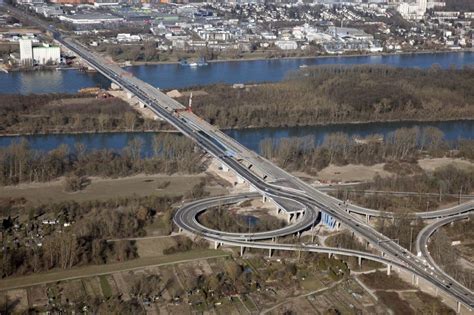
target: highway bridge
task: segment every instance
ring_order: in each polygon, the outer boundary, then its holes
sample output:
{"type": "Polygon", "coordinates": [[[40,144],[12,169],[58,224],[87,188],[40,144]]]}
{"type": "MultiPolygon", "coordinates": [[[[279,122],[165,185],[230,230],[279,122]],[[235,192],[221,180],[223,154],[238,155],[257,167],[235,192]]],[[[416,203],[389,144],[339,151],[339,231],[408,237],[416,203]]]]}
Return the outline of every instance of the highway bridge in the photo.
{"type": "MultiPolygon", "coordinates": [[[[43,21],[27,16],[28,19],[47,29],[58,43],[75,54],[111,81],[124,89],[129,95],[137,98],[141,103],[193,141],[204,150],[222,163],[224,169],[232,170],[240,180],[248,183],[252,189],[267,199],[272,199],[280,210],[288,213],[289,219],[296,218],[309,224],[300,224],[299,229],[307,229],[312,221],[322,212],[332,217],[340,224],[344,224],[358,236],[366,240],[381,253],[381,256],[373,255],[373,260],[380,260],[410,271],[416,277],[420,277],[451,296],[458,302],[458,308],[463,304],[470,311],[474,306],[474,296],[471,291],[454,281],[448,288],[445,283],[450,280],[443,272],[427,270],[426,263],[387,237],[350,214],[352,210],[339,200],[329,196],[288,173],[262,157],[251,151],[192,113],[183,111],[177,116],[176,110],[185,108],[181,104],[150,85],[134,77],[113,63],[90,51],[83,45],[65,36],[50,25],[46,25],[43,21]]],[[[206,232],[206,238],[221,243],[238,246],[288,250],[323,251],[319,248],[312,246],[300,246],[281,244],[271,244],[233,238],[206,232]]],[[[358,207],[356,212],[371,216],[379,215],[377,211],[358,207]]],[[[355,253],[348,250],[337,249],[338,253],[360,257],[360,252],[355,253]]]]}
{"type": "MultiPolygon", "coordinates": [[[[436,231],[440,228],[448,224],[458,221],[463,220],[470,219],[471,213],[460,213],[460,214],[442,218],[438,220],[434,221],[426,226],[421,230],[417,236],[416,241],[416,246],[417,256],[421,257],[427,261],[431,269],[436,271],[440,273],[444,273],[444,272],[435,261],[432,257],[430,253],[428,248],[428,244],[429,240],[436,231]]],[[[452,279],[447,284],[449,287],[455,280],[445,272],[445,277],[452,279]]]]}
{"type": "MultiPolygon", "coordinates": [[[[346,256],[358,257],[360,265],[362,258],[385,264],[387,268],[387,274],[390,274],[392,268],[396,267],[412,273],[413,277],[412,282],[417,286],[419,277],[431,283],[432,278],[425,276],[429,274],[440,279],[446,289],[456,286],[463,287],[436,265],[436,264],[429,254],[426,244],[430,236],[440,227],[454,221],[468,218],[470,213],[464,213],[443,218],[428,225],[420,232],[417,238],[417,251],[423,253],[423,255],[418,254],[415,259],[423,265],[424,273],[415,272],[406,264],[390,257],[376,255],[361,251],[327,247],[311,244],[280,244],[275,242],[278,237],[293,234],[300,233],[302,225],[294,224],[276,230],[252,233],[233,233],[214,230],[204,226],[197,221],[197,216],[204,211],[224,205],[236,204],[243,201],[258,197],[259,193],[244,193],[236,195],[220,196],[200,200],[189,203],[178,209],[173,219],[175,223],[181,229],[214,242],[216,248],[221,245],[239,246],[242,254],[246,248],[268,249],[270,257],[275,250],[304,251],[346,256]],[[272,242],[260,242],[270,238],[272,242]]],[[[465,295],[473,295],[472,291],[466,289],[465,295]]],[[[439,291],[440,287],[435,285],[435,292],[439,291]]],[[[441,209],[439,213],[444,213],[447,209],[441,209]]],[[[460,302],[456,308],[460,311],[460,302]]]]}
{"type": "MultiPolygon", "coordinates": [[[[321,192],[281,169],[275,166],[267,160],[248,150],[232,139],[190,112],[182,112],[179,116],[175,114],[175,109],[184,107],[163,93],[138,79],[127,75],[121,68],[108,62],[73,40],[67,38],[63,39],[59,34],[55,33],[56,40],[83,59],[99,72],[131,94],[138,98],[140,102],[195,142],[199,146],[215,158],[221,161],[222,165],[231,170],[243,181],[247,182],[253,190],[257,191],[266,198],[271,198],[278,204],[282,204],[281,200],[292,200],[294,205],[301,205],[302,207],[282,209],[290,214],[301,214],[301,220],[305,220],[306,216],[316,217],[318,212],[322,211],[336,219],[340,224],[344,224],[356,234],[365,239],[385,257],[398,265],[410,270],[415,275],[425,279],[441,290],[445,291],[471,310],[474,306],[474,298],[472,292],[456,282],[448,287],[444,284],[452,279],[446,279],[445,274],[434,271],[427,271],[425,263],[402,247],[368,225],[361,222],[348,214],[347,208],[339,201],[321,192]],[[228,155],[229,151],[235,152],[232,156],[228,155]]],[[[240,240],[235,240],[219,237],[221,243],[226,243],[232,245],[244,245],[248,247],[256,246],[292,250],[293,246],[269,244],[254,244],[248,241],[240,240]]],[[[307,250],[319,250],[311,247],[307,250]]]]}

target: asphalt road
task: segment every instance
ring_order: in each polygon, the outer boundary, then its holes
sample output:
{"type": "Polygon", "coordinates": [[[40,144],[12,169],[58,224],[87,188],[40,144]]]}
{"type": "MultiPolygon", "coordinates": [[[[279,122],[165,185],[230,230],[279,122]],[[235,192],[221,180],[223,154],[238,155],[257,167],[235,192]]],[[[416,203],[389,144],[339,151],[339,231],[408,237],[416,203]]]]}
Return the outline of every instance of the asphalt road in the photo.
{"type": "MultiPolygon", "coordinates": [[[[446,292],[470,308],[474,307],[474,298],[473,293],[454,281],[448,288],[444,283],[451,281],[445,275],[436,270],[427,269],[425,261],[408,252],[402,247],[374,229],[351,216],[341,202],[321,192],[275,166],[253,153],[252,162],[262,163],[257,168],[264,170],[270,170],[272,177],[280,179],[284,176],[284,180],[291,183],[290,187],[284,187],[268,183],[262,178],[238,161],[238,157],[234,156],[233,149],[242,149],[236,141],[226,136],[191,113],[187,113],[185,117],[177,115],[173,109],[184,107],[176,101],[144,82],[130,75],[118,66],[91,52],[85,47],[71,39],[63,38],[61,34],[51,26],[45,26],[58,42],[69,49],[110,80],[134,95],[145,105],[158,115],[195,142],[202,148],[236,173],[240,177],[248,182],[254,189],[271,198],[281,198],[291,200],[304,206],[305,210],[303,219],[310,215],[314,216],[317,211],[324,211],[368,241],[386,256],[373,259],[389,259],[390,263],[404,268],[432,283],[433,285],[446,292]]],[[[281,244],[273,244],[234,240],[229,240],[219,236],[217,241],[239,246],[293,250],[301,250],[301,246],[281,244]]],[[[376,210],[370,210],[358,209],[363,213],[370,215],[377,215],[376,210]]],[[[306,251],[320,251],[320,247],[302,246],[306,251]]],[[[348,255],[356,254],[347,251],[348,255]]]]}
{"type": "MultiPolygon", "coordinates": [[[[451,281],[442,273],[427,270],[426,263],[380,233],[350,216],[339,202],[312,187],[301,182],[297,179],[290,177],[303,191],[301,193],[281,187],[277,187],[267,184],[264,179],[258,177],[235,159],[220,142],[213,141],[214,133],[212,129],[205,133],[193,128],[186,118],[175,115],[173,109],[177,107],[177,102],[157,90],[152,93],[145,92],[150,87],[136,78],[123,75],[123,71],[114,65],[109,65],[100,57],[93,54],[80,45],[69,39],[63,40],[59,36],[57,40],[80,56],[101,73],[123,88],[132,93],[154,112],[194,141],[206,151],[220,161],[239,176],[247,181],[253,188],[270,197],[274,197],[291,199],[305,206],[307,210],[304,216],[310,215],[319,210],[324,211],[368,241],[376,248],[392,259],[391,261],[411,270],[415,274],[429,281],[434,285],[450,294],[470,308],[474,306],[474,299],[472,293],[458,283],[454,283],[448,288],[445,283],[451,281]]],[[[248,247],[256,246],[291,250],[292,246],[286,245],[250,244],[250,242],[233,240],[232,245],[244,245],[248,247]]],[[[231,242],[221,238],[221,242],[231,242]]],[[[308,248],[308,250],[320,250],[318,249],[308,248]]]]}
{"type": "Polygon", "coordinates": [[[446,287],[451,286],[451,282],[452,283],[456,282],[456,280],[443,271],[435,261],[432,257],[429,251],[428,247],[428,243],[430,238],[437,230],[443,226],[451,223],[456,221],[468,219],[471,213],[461,213],[461,214],[453,216],[446,217],[433,222],[422,229],[417,236],[416,243],[416,250],[419,256],[420,256],[427,260],[431,270],[435,270],[439,273],[444,273],[446,278],[452,280],[445,284],[446,287]]]}

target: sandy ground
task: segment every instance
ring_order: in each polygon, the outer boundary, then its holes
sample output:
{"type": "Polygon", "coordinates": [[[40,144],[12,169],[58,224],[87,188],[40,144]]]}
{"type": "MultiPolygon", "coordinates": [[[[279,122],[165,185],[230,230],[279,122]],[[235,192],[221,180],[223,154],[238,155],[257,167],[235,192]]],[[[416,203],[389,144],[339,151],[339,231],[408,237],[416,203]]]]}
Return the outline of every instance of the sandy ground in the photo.
{"type": "MultiPolygon", "coordinates": [[[[392,173],[388,172],[383,169],[384,163],[380,163],[372,166],[358,165],[351,164],[343,166],[337,166],[332,164],[319,172],[315,177],[304,173],[298,172],[293,173],[297,176],[317,180],[324,184],[325,183],[352,182],[370,181],[377,174],[383,177],[394,175],[392,173]]],[[[422,159],[418,161],[419,166],[426,171],[432,171],[439,167],[445,166],[451,164],[463,169],[474,167],[474,163],[466,160],[453,158],[432,158],[428,159],[422,159]]]]}
{"type": "Polygon", "coordinates": [[[453,158],[433,158],[429,159],[422,159],[418,161],[419,166],[422,168],[426,171],[432,171],[439,167],[445,166],[451,164],[452,164],[457,167],[462,169],[466,169],[470,167],[474,167],[474,163],[471,162],[466,160],[453,158]]]}
{"type": "MultiPolygon", "coordinates": [[[[69,200],[83,201],[90,200],[103,200],[134,195],[143,196],[152,195],[162,196],[167,195],[172,197],[181,195],[191,190],[193,186],[199,183],[202,178],[206,178],[206,174],[188,175],[142,175],[133,176],[115,179],[91,178],[91,184],[82,191],[70,193],[64,191],[64,179],[59,180],[46,183],[23,184],[15,186],[8,186],[0,187],[0,198],[9,197],[23,197],[31,202],[36,203],[59,202],[69,200]],[[159,185],[169,181],[170,183],[165,189],[158,189],[159,185]]],[[[225,193],[226,189],[216,186],[206,188],[212,195],[225,193]]]]}
{"type": "Polygon", "coordinates": [[[382,169],[385,164],[381,163],[372,166],[358,165],[348,164],[350,165],[342,166],[330,165],[322,170],[317,174],[316,179],[324,183],[333,182],[348,182],[367,181],[372,179],[377,174],[383,177],[385,176],[389,176],[392,174],[382,169]]]}

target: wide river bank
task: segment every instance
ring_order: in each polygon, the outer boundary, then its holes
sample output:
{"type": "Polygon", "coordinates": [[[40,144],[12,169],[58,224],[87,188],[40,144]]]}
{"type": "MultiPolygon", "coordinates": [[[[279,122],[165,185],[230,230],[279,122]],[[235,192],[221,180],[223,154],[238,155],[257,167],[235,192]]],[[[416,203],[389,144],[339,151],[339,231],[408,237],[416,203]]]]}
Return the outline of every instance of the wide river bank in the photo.
{"type": "MultiPolygon", "coordinates": [[[[155,86],[163,89],[180,88],[201,85],[207,85],[221,82],[229,84],[238,83],[248,83],[275,82],[284,79],[288,72],[293,71],[304,65],[310,66],[317,65],[340,64],[348,65],[367,64],[382,64],[397,67],[411,67],[428,68],[436,64],[443,68],[454,67],[458,68],[474,65],[474,52],[449,52],[445,53],[430,53],[387,55],[353,56],[346,56],[282,59],[235,61],[211,63],[207,66],[194,68],[181,66],[177,64],[167,64],[145,65],[126,67],[126,69],[141,79],[155,86]]],[[[70,69],[71,70],[62,70],[0,73],[0,93],[20,93],[24,94],[37,93],[74,93],[85,87],[98,86],[106,88],[110,84],[109,80],[97,73],[88,73],[70,69]]]]}

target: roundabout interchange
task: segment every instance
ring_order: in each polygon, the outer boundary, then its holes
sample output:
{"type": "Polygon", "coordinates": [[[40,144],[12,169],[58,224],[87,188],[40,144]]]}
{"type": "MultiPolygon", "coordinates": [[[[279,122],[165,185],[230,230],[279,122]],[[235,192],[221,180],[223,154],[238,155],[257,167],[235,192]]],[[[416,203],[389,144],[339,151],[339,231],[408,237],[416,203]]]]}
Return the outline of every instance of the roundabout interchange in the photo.
{"type": "MultiPolygon", "coordinates": [[[[369,254],[340,249],[258,242],[255,235],[251,237],[243,235],[233,236],[205,229],[190,231],[218,244],[225,244],[233,246],[260,248],[271,250],[278,250],[322,252],[360,257],[386,263],[389,269],[393,266],[406,270],[413,274],[416,284],[419,278],[424,279],[438,290],[445,293],[456,301],[459,313],[463,304],[469,313],[474,307],[474,296],[473,292],[457,282],[443,272],[427,269],[427,263],[401,246],[351,214],[353,212],[366,215],[368,220],[371,216],[378,216],[378,211],[367,209],[345,207],[342,202],[316,189],[251,151],[189,111],[184,110],[184,106],[148,84],[132,76],[126,75],[126,71],[115,65],[108,63],[73,40],[59,38],[69,49],[77,54],[89,64],[125,90],[131,98],[136,98],[142,106],[147,107],[159,117],[165,120],[198,145],[203,150],[221,162],[223,169],[234,171],[238,181],[247,183],[251,190],[273,201],[281,212],[288,216],[289,221],[302,221],[307,223],[289,227],[284,233],[298,233],[310,228],[321,213],[331,217],[339,225],[344,225],[356,235],[371,244],[373,248],[379,251],[380,255],[369,254]]],[[[440,216],[447,216],[472,210],[472,203],[467,206],[446,211],[440,216]]],[[[175,217],[175,223],[181,228],[187,230],[188,226],[182,223],[179,217],[175,217]]],[[[269,239],[279,236],[281,231],[267,234],[269,239]]],[[[381,213],[380,215],[389,216],[389,214],[381,213]]]]}
{"type": "MultiPolygon", "coordinates": [[[[270,255],[273,250],[304,251],[351,256],[377,261],[387,265],[389,273],[392,267],[405,270],[412,274],[416,283],[421,278],[438,290],[457,302],[457,311],[471,312],[474,307],[474,293],[453,279],[439,268],[434,266],[432,260],[418,257],[369,225],[370,217],[393,217],[393,214],[349,205],[322,192],[276,166],[272,163],[245,147],[189,111],[185,107],[156,88],[136,78],[115,64],[92,52],[86,47],[40,20],[28,16],[26,17],[51,33],[57,43],[118,86],[127,92],[128,97],[136,99],[142,107],[147,107],[158,117],[166,121],[190,139],[203,150],[221,162],[223,170],[233,170],[239,182],[246,182],[253,192],[235,196],[215,197],[194,202],[184,206],[178,210],[174,218],[175,224],[181,229],[215,242],[216,246],[224,244],[246,248],[260,248],[269,250],[270,255]],[[263,196],[264,200],[271,199],[279,212],[286,215],[290,224],[279,230],[248,234],[238,234],[212,230],[200,225],[196,218],[199,213],[216,205],[236,203],[257,196],[263,196]],[[323,215],[331,219],[338,226],[343,225],[357,236],[370,244],[380,255],[344,249],[301,244],[280,244],[274,241],[279,236],[297,234],[312,228],[323,215]],[[352,214],[366,215],[365,221],[352,214]],[[273,240],[273,242],[263,242],[263,240],[273,240]]],[[[422,219],[448,218],[467,213],[473,209],[473,202],[444,210],[416,215],[422,219]]],[[[420,239],[420,246],[424,247],[423,241],[429,238],[420,239]]],[[[427,231],[428,237],[437,229],[427,231]]],[[[20,16],[25,13],[15,11],[20,16]]],[[[424,250],[422,254],[427,255],[424,250]]]]}
{"type": "MultiPolygon", "coordinates": [[[[126,91],[130,98],[136,98],[142,107],[147,107],[156,115],[169,123],[194,142],[202,149],[220,162],[223,169],[232,171],[236,175],[238,182],[246,182],[251,190],[273,201],[281,212],[287,215],[289,221],[301,221],[306,223],[297,223],[283,231],[278,231],[259,237],[246,235],[228,235],[201,227],[197,230],[190,230],[185,221],[181,221],[181,216],[175,217],[175,223],[181,228],[197,234],[218,244],[225,244],[235,246],[261,248],[271,250],[307,251],[346,255],[366,258],[387,264],[389,270],[393,266],[409,271],[413,276],[416,284],[419,278],[424,279],[438,290],[445,293],[456,301],[459,313],[463,304],[469,313],[474,307],[474,295],[472,291],[455,281],[444,272],[428,268],[426,261],[415,255],[351,214],[356,213],[366,215],[368,220],[371,216],[390,216],[390,214],[358,207],[346,207],[341,201],[329,196],[304,182],[251,151],[189,111],[182,105],[159,90],[132,76],[119,67],[104,60],[80,44],[68,38],[64,39],[56,33],[56,39],[94,68],[126,91]],[[371,244],[373,248],[379,251],[380,255],[314,246],[292,245],[258,242],[265,238],[273,239],[283,233],[299,233],[311,227],[321,213],[329,217],[340,225],[344,225],[356,235],[371,244]]],[[[451,209],[437,215],[443,217],[468,212],[472,209],[472,203],[451,209]]]]}
{"type": "MultiPolygon", "coordinates": [[[[459,220],[468,219],[473,207],[473,202],[468,202],[454,208],[460,210],[460,214],[444,216],[447,212],[451,212],[453,208],[431,211],[429,215],[430,218],[441,218],[427,225],[418,235],[416,241],[416,249],[419,255],[415,256],[407,251],[401,253],[407,257],[413,257],[414,261],[420,261],[424,270],[434,277],[426,277],[425,273],[420,272],[398,259],[398,254],[394,257],[379,255],[361,251],[307,244],[280,244],[275,242],[277,238],[293,234],[298,234],[305,230],[314,228],[314,216],[319,214],[309,210],[309,215],[305,213],[301,219],[280,229],[270,231],[251,233],[234,233],[215,230],[204,226],[196,219],[200,214],[211,208],[243,202],[261,196],[254,192],[208,198],[189,203],[178,209],[173,219],[175,223],[180,229],[214,242],[216,248],[220,245],[240,246],[241,256],[245,248],[267,249],[271,257],[273,250],[282,250],[299,252],[304,251],[334,255],[358,257],[360,263],[361,259],[367,259],[387,265],[387,274],[389,275],[393,267],[401,269],[413,274],[413,282],[418,285],[418,277],[432,283],[433,278],[443,283],[443,290],[453,296],[451,289],[456,290],[454,294],[462,294],[467,297],[472,297],[472,293],[469,289],[465,288],[441,269],[435,262],[428,251],[427,245],[430,237],[435,233],[437,229],[445,225],[459,220]],[[272,240],[272,242],[261,242],[264,240],[272,240]]],[[[472,305],[466,305],[468,312],[472,311],[472,305]]],[[[415,212],[415,217],[428,214],[415,212]]],[[[459,314],[461,305],[458,301],[457,308],[459,314]]],[[[363,221],[355,224],[364,225],[363,221]]],[[[437,294],[440,287],[436,287],[437,294]]]]}

